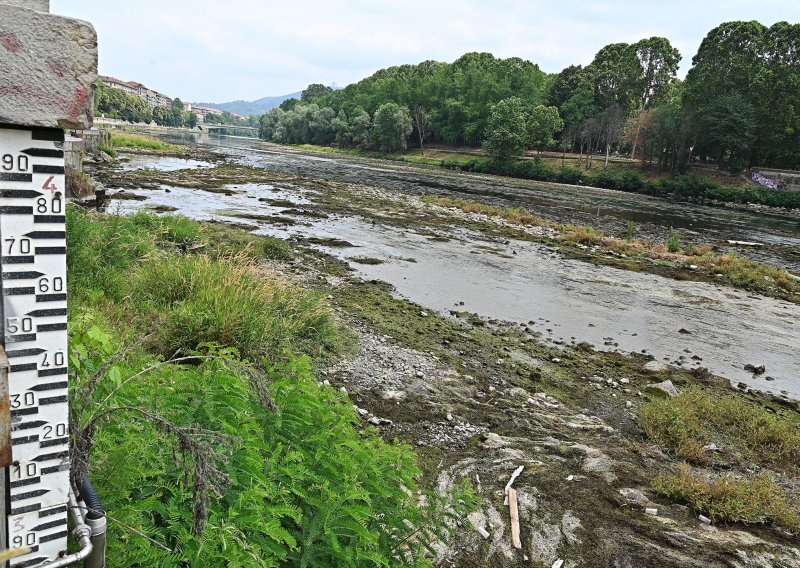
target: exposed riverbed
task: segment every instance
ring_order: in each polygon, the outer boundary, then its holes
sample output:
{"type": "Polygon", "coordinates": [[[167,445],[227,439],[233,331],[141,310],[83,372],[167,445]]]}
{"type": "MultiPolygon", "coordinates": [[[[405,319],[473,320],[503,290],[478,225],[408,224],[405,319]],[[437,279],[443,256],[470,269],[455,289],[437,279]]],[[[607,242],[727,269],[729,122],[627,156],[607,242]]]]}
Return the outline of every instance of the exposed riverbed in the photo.
{"type": "MultiPolygon", "coordinates": [[[[228,185],[229,193],[213,193],[180,187],[132,190],[148,200],[119,202],[113,206],[124,212],[160,205],[177,208],[179,212],[196,219],[224,219],[251,224],[256,232],[308,242],[311,238],[322,250],[347,261],[364,278],[388,281],[400,295],[440,313],[470,312],[486,318],[525,324],[545,340],[559,344],[587,342],[599,349],[649,353],[659,361],[689,368],[704,367],[735,382],[746,382],[755,388],[800,398],[800,359],[794,355],[800,340],[800,305],[710,284],[680,281],[567,259],[542,244],[489,237],[453,226],[432,239],[423,226],[408,226],[407,230],[356,215],[326,214],[324,207],[311,215],[302,207],[316,204],[318,194],[312,179],[330,176],[358,179],[362,184],[377,184],[376,192],[405,194],[410,186],[439,183],[434,172],[429,180],[418,169],[409,173],[407,187],[400,193],[382,177],[391,173],[391,180],[400,178],[402,171],[281,152],[226,148],[226,154],[251,165],[310,177],[306,183],[228,185]],[[758,378],[743,369],[746,364],[765,365],[767,372],[758,378]]],[[[729,237],[753,238],[753,231],[765,230],[751,214],[721,210],[721,214],[741,216],[742,233],[725,233],[729,237]]],[[[173,169],[163,158],[138,156],[134,162],[142,168],[173,169]]],[[[788,247],[793,238],[789,219],[775,238],[788,247]]],[[[711,239],[719,229],[713,225],[700,236],[711,239]]],[[[253,142],[233,139],[233,145],[253,142]]],[[[204,167],[200,162],[183,167],[204,167]]],[[[466,175],[450,179],[452,185],[466,175]]]]}

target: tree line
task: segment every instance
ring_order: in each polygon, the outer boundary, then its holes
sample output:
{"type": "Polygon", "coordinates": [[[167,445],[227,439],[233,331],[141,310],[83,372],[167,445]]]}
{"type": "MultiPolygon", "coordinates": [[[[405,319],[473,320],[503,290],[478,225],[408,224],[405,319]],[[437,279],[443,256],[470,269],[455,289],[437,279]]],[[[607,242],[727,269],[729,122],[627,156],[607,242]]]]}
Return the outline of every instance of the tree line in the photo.
{"type": "Polygon", "coordinates": [[[120,89],[108,86],[98,81],[95,91],[95,114],[135,123],[149,123],[154,122],[160,126],[185,127],[194,128],[197,124],[198,119],[195,114],[185,111],[182,101],[178,98],[172,100],[170,107],[156,106],[152,108],[141,97],[127,93],[120,89]]]}
{"type": "Polygon", "coordinates": [[[663,170],[684,171],[690,162],[702,160],[734,172],[753,166],[800,168],[800,25],[780,22],[768,27],[753,21],[724,23],[710,31],[704,39],[683,82],[676,77],[681,54],[666,38],[652,37],[632,44],[615,42],[602,48],[588,66],[572,65],[557,74],[544,74],[535,63],[518,58],[499,59],[487,53],[468,53],[451,63],[430,61],[388,68],[338,91],[322,85],[309,85],[299,100],[291,99],[261,118],[261,138],[284,143],[335,144],[362,148],[372,146],[389,153],[405,148],[409,141],[484,147],[494,159],[508,160],[532,148],[576,152],[590,165],[597,158],[607,161],[611,153],[621,152],[663,170]]]}

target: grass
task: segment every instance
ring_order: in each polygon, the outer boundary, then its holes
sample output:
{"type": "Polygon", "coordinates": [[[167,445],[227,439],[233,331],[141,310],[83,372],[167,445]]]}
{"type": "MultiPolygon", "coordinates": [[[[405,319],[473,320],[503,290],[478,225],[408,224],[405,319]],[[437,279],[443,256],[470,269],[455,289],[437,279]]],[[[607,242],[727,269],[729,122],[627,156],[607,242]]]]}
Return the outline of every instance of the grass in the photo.
{"type": "Polygon", "coordinates": [[[292,287],[280,278],[258,265],[259,260],[291,257],[291,247],[277,239],[257,237],[216,225],[203,225],[182,217],[139,213],[126,217],[90,215],[71,206],[68,210],[68,254],[70,295],[76,304],[115,304],[116,319],[129,322],[129,327],[142,326],[152,330],[150,344],[156,352],[170,355],[176,350],[191,350],[206,342],[235,347],[246,357],[258,362],[263,357],[280,361],[286,349],[322,357],[336,349],[336,334],[331,313],[319,295],[292,287]]]}
{"type": "Polygon", "coordinates": [[[641,407],[639,415],[642,426],[647,435],[680,458],[698,464],[708,464],[714,461],[743,464],[756,463],[782,471],[800,473],[800,423],[794,418],[782,418],[758,405],[739,396],[715,394],[694,385],[683,390],[677,397],[650,401],[641,407]],[[705,451],[704,446],[715,443],[721,450],[717,452],[705,451]]]}
{"type": "Polygon", "coordinates": [[[635,259],[645,259],[670,263],[677,267],[694,266],[708,274],[724,276],[727,283],[733,286],[797,301],[796,295],[800,293],[800,282],[784,270],[748,259],[739,258],[732,254],[717,255],[707,246],[691,247],[681,251],[679,235],[673,231],[665,244],[632,239],[632,226],[630,226],[624,239],[607,236],[601,231],[588,226],[562,225],[540,217],[522,208],[504,208],[473,201],[428,195],[422,195],[423,202],[443,207],[459,209],[466,213],[476,213],[500,218],[509,223],[522,226],[543,227],[556,230],[555,240],[563,243],[596,246],[603,250],[635,259]]]}
{"type": "Polygon", "coordinates": [[[166,356],[176,351],[188,352],[208,343],[237,347],[245,358],[257,363],[262,357],[274,362],[281,359],[286,350],[320,356],[334,350],[336,332],[330,309],[318,295],[289,285],[277,276],[266,274],[254,264],[237,257],[218,259],[194,255],[177,257],[168,262],[158,258],[145,262],[138,267],[129,290],[130,300],[137,313],[151,321],[155,342],[166,356]]]}
{"type": "Polygon", "coordinates": [[[181,150],[181,147],[177,145],[166,143],[156,138],[128,132],[111,131],[111,143],[113,147],[117,147],[134,148],[152,150],[181,150]]]}
{"type": "Polygon", "coordinates": [[[771,522],[796,534],[800,534],[800,501],[790,496],[776,483],[771,475],[766,472],[747,478],[726,474],[715,476],[703,475],[695,472],[686,464],[681,464],[674,473],[658,477],[654,483],[655,489],[661,494],[671,499],[687,503],[696,511],[706,515],[714,522],[729,522],[751,524],[762,524],[771,522]]]}

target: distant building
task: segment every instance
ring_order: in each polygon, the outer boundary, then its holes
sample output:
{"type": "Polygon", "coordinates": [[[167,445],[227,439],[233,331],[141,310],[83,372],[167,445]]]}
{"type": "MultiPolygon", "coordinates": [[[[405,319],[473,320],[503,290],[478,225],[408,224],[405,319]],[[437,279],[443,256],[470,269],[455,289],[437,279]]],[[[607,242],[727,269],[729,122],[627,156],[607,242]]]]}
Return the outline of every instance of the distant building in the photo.
{"type": "Polygon", "coordinates": [[[99,76],[100,81],[108,87],[120,89],[131,95],[137,96],[143,99],[151,109],[157,106],[166,107],[171,107],[172,99],[163,94],[148,88],[143,84],[136,82],[125,82],[110,76],[99,76]]]}

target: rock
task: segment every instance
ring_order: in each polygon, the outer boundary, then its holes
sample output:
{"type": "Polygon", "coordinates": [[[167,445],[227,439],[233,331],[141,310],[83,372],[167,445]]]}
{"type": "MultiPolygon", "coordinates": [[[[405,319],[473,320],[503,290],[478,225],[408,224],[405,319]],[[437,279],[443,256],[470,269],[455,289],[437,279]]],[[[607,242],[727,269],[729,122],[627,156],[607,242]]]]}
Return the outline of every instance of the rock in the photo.
{"type": "Polygon", "coordinates": [[[327,386],[331,386],[331,384],[329,380],[325,379],[323,382],[324,385],[327,386]]]}
{"type": "Polygon", "coordinates": [[[339,391],[344,394],[347,394],[347,389],[343,386],[339,388],[339,391]]]}
{"type": "Polygon", "coordinates": [[[699,515],[698,516],[698,520],[703,523],[707,525],[710,525],[711,523],[711,519],[701,514],[699,515]]]}
{"type": "Polygon", "coordinates": [[[422,317],[428,317],[428,313],[424,311],[420,311],[419,314],[422,317]]]}
{"type": "Polygon", "coordinates": [[[425,376],[423,372],[418,370],[415,374],[417,378],[424,378],[425,376]]]}
{"type": "Polygon", "coordinates": [[[678,330],[678,333],[683,334],[690,334],[692,333],[688,330],[684,328],[682,328],[678,330]]]}
{"type": "Polygon", "coordinates": [[[646,391],[651,394],[655,394],[659,396],[675,397],[679,394],[677,389],[669,379],[659,383],[655,383],[651,384],[646,387],[646,391]]]}
{"type": "Polygon", "coordinates": [[[639,490],[632,488],[623,488],[619,490],[619,492],[623,499],[625,505],[638,508],[644,508],[649,504],[649,499],[639,490]]]}
{"type": "Polygon", "coordinates": [[[452,422],[454,419],[453,415],[452,414],[448,414],[446,415],[446,419],[448,422],[452,422]]]}
{"type": "Polygon", "coordinates": [[[357,411],[361,416],[367,416],[369,413],[369,411],[363,408],[358,408],[357,411]]]}
{"type": "Polygon", "coordinates": [[[620,384],[628,384],[630,383],[630,379],[626,378],[621,378],[619,381],[620,384]]]}
{"type": "Polygon", "coordinates": [[[633,405],[632,401],[628,400],[625,403],[626,408],[632,408],[633,406],[633,405]]]}
{"type": "Polygon", "coordinates": [[[651,372],[657,372],[665,370],[667,367],[659,362],[654,360],[650,361],[643,366],[643,370],[651,372]]]}
{"type": "Polygon", "coordinates": [[[564,560],[562,559],[558,559],[552,564],[551,568],[562,568],[562,567],[564,564],[564,560]]]}
{"type": "Polygon", "coordinates": [[[744,370],[748,371],[756,375],[760,375],[765,373],[766,369],[763,364],[757,365],[747,364],[744,366],[744,370]]]}
{"type": "Polygon", "coordinates": [[[495,449],[503,447],[507,445],[505,439],[501,436],[495,433],[491,432],[487,432],[482,436],[482,440],[481,444],[484,448],[489,449],[495,449]]]}
{"type": "Polygon", "coordinates": [[[552,362],[557,364],[561,362],[561,359],[557,358],[554,358],[550,360],[552,361],[552,362]]]}
{"type": "Polygon", "coordinates": [[[399,390],[394,390],[391,389],[382,391],[381,396],[382,399],[387,400],[398,401],[402,400],[406,398],[406,392],[399,390]]]}
{"type": "Polygon", "coordinates": [[[383,421],[379,418],[374,416],[370,418],[369,418],[368,422],[376,426],[380,425],[382,422],[383,421]]]}
{"type": "Polygon", "coordinates": [[[657,508],[653,508],[647,507],[649,508],[645,508],[645,513],[649,515],[656,516],[658,515],[658,510],[657,508]]]}

